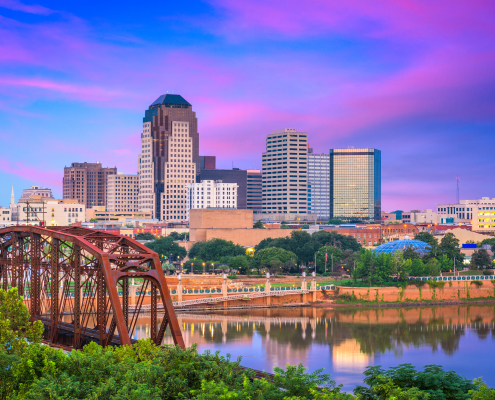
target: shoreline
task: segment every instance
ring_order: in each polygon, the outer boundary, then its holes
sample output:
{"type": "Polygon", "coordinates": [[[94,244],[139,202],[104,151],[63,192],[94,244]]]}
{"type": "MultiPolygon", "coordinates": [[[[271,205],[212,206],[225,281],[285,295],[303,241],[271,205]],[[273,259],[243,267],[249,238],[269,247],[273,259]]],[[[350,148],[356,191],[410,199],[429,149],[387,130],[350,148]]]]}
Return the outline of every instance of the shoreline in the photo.
{"type": "Polygon", "coordinates": [[[372,302],[366,302],[360,303],[356,302],[350,303],[337,303],[333,302],[311,303],[311,307],[320,308],[366,308],[364,307],[373,308],[393,308],[434,306],[451,305],[466,305],[489,304],[495,304],[495,299],[488,300],[482,300],[460,301],[452,301],[410,302],[397,303],[387,302],[380,303],[372,302]]]}

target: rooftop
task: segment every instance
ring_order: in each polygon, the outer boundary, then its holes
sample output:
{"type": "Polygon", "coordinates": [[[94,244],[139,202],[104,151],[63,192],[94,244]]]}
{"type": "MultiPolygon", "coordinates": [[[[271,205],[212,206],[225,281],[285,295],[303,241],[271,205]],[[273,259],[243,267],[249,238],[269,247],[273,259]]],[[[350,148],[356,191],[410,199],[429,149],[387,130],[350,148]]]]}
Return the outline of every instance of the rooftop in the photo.
{"type": "Polygon", "coordinates": [[[150,106],[150,108],[154,108],[163,105],[172,107],[177,106],[185,108],[191,106],[191,104],[186,101],[183,97],[179,95],[169,94],[165,94],[158,97],[150,106]]]}

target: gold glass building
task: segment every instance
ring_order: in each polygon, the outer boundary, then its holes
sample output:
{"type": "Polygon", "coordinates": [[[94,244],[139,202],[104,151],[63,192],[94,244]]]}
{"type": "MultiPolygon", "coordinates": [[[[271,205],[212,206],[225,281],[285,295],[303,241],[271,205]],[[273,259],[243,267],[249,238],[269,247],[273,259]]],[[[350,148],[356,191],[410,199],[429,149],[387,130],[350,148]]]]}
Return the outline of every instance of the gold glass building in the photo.
{"type": "Polygon", "coordinates": [[[381,217],[381,151],[374,149],[362,148],[364,149],[330,149],[330,219],[339,219],[348,222],[367,222],[380,221],[381,217]]]}

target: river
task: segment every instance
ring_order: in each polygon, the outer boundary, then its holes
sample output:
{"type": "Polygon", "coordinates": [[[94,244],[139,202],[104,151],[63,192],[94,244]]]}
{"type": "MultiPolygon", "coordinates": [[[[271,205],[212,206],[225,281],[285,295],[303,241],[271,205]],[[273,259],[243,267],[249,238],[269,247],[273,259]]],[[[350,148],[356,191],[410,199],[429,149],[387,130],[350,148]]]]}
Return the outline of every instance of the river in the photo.
{"type": "MultiPolygon", "coordinates": [[[[338,384],[342,383],[348,391],[362,382],[365,366],[380,365],[386,368],[408,362],[419,368],[429,364],[437,364],[471,379],[481,376],[491,387],[495,387],[495,375],[492,370],[495,363],[495,305],[462,305],[429,307],[364,309],[360,308],[288,308],[186,313],[179,313],[178,317],[187,347],[197,342],[200,353],[206,350],[220,351],[222,355],[231,354],[233,359],[242,356],[242,366],[272,372],[274,367],[301,363],[311,371],[323,368],[338,384]]],[[[147,337],[149,326],[138,324],[135,338],[147,337]]],[[[171,336],[166,336],[165,343],[172,343],[171,336]]]]}

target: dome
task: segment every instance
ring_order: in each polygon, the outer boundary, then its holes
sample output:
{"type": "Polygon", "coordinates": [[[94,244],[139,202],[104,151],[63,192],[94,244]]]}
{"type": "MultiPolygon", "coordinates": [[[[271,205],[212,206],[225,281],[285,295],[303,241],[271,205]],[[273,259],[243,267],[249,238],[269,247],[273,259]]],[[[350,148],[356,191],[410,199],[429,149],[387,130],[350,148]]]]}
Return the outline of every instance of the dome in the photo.
{"type": "Polygon", "coordinates": [[[379,246],[373,251],[377,254],[386,253],[393,253],[397,251],[402,251],[409,247],[411,247],[422,256],[430,253],[430,248],[429,244],[421,241],[416,240],[412,240],[407,237],[403,240],[397,240],[386,243],[379,246]]]}

